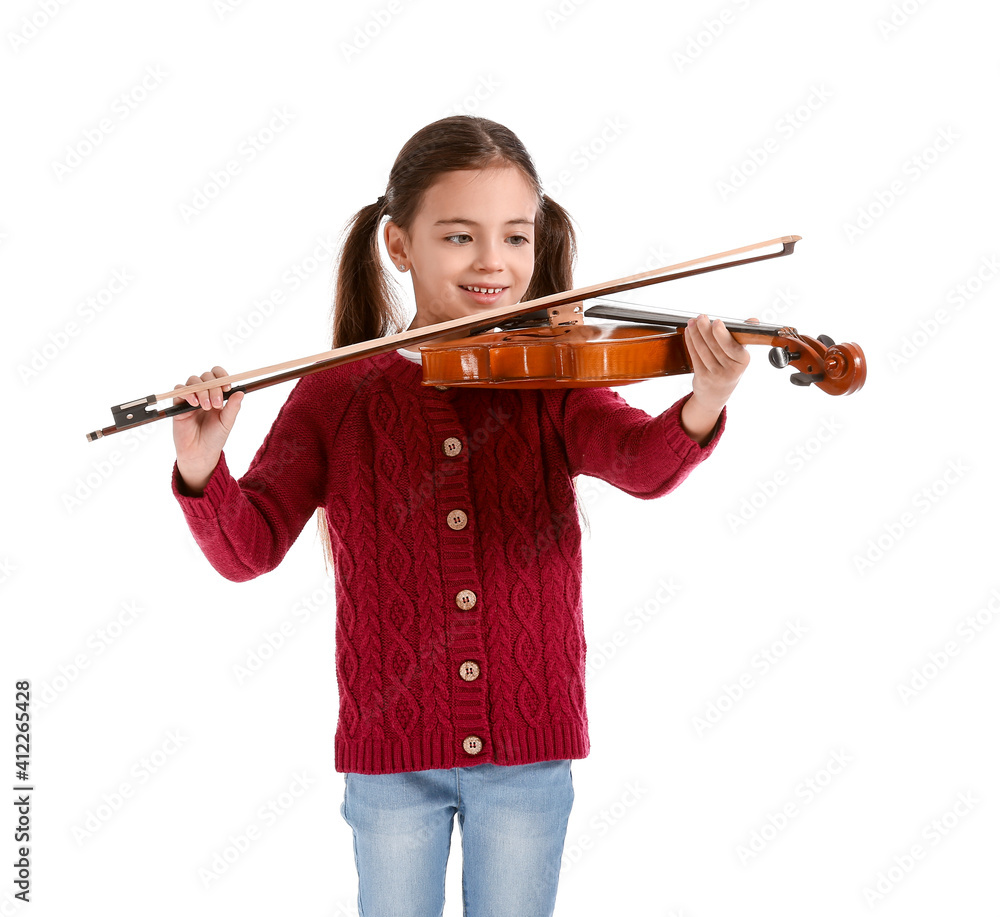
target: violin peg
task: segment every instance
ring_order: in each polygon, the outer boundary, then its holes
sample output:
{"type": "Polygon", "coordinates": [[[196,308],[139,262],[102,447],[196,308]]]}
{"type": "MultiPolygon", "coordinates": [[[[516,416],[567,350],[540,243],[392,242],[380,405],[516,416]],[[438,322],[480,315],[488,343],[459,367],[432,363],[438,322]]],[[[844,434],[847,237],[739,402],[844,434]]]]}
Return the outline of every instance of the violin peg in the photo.
{"type": "Polygon", "coordinates": [[[805,386],[822,381],[825,376],[821,373],[794,373],[789,377],[792,384],[799,386],[805,386]]]}
{"type": "Polygon", "coordinates": [[[787,348],[775,346],[769,349],[768,359],[772,366],[781,369],[785,368],[790,362],[791,356],[787,348]]]}
{"type": "Polygon", "coordinates": [[[835,346],[835,341],[830,337],[824,334],[822,334],[817,337],[817,341],[827,347],[835,346]]]}

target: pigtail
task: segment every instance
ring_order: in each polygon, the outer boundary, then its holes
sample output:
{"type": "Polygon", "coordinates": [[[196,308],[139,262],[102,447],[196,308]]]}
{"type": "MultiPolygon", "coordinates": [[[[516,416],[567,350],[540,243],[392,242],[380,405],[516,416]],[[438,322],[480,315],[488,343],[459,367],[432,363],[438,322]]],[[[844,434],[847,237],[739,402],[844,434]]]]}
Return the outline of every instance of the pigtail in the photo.
{"type": "Polygon", "coordinates": [[[535,264],[532,279],[523,299],[527,301],[571,289],[573,281],[573,270],[576,259],[576,237],[569,214],[563,207],[543,193],[541,200],[541,206],[536,222],[535,264]]]}
{"type": "MultiPolygon", "coordinates": [[[[336,274],[333,304],[333,323],[332,346],[337,348],[382,337],[402,329],[401,309],[395,286],[383,266],[379,244],[379,228],[387,210],[386,198],[381,195],[377,201],[360,209],[348,223],[336,274]]],[[[326,570],[331,573],[333,566],[332,544],[325,510],[321,506],[316,513],[319,539],[322,545],[326,570]]]]}
{"type": "MultiPolygon", "coordinates": [[[[532,280],[523,299],[529,300],[573,289],[573,270],[577,253],[575,232],[569,214],[562,206],[543,194],[541,198],[541,206],[536,222],[536,240],[535,265],[532,280]]],[[[576,505],[582,529],[589,532],[589,522],[583,501],[579,495],[580,478],[573,478],[573,485],[576,496],[576,505]]]]}
{"type": "Polygon", "coordinates": [[[336,276],[333,309],[333,333],[332,344],[335,348],[379,338],[401,329],[401,309],[394,282],[389,277],[383,266],[379,245],[379,229],[387,208],[384,196],[377,201],[359,210],[348,224],[336,276]]]}

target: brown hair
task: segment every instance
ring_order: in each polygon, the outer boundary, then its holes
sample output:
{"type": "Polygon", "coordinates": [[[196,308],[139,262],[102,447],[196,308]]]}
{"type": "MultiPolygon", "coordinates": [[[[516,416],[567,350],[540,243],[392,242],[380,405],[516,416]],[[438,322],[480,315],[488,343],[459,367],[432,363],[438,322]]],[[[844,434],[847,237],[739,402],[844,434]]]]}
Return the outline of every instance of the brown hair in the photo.
{"type": "Polygon", "coordinates": [[[422,202],[423,194],[441,173],[509,165],[519,169],[536,193],[538,203],[534,270],[525,301],[571,288],[576,238],[568,213],[542,192],[540,180],[531,158],[516,135],[501,124],[476,116],[453,116],[436,121],[414,134],[401,149],[391,170],[385,195],[358,211],[349,222],[336,276],[333,312],[333,347],[338,347],[384,336],[401,330],[402,320],[396,282],[384,268],[379,242],[382,219],[386,217],[408,232],[422,202]]]}
{"type": "MultiPolygon", "coordinates": [[[[536,193],[538,208],[535,227],[535,258],[532,278],[524,297],[526,301],[572,288],[572,270],[576,255],[576,238],[568,212],[542,192],[541,182],[530,155],[514,133],[502,125],[481,117],[458,115],[435,121],[415,133],[401,149],[391,169],[385,195],[358,211],[348,223],[335,278],[332,345],[339,347],[384,336],[403,329],[403,317],[395,280],[384,268],[380,246],[380,230],[384,216],[408,232],[422,203],[424,193],[442,173],[511,165],[520,170],[536,193]]],[[[321,508],[318,514],[319,530],[328,563],[333,563],[325,513],[321,508]]]]}

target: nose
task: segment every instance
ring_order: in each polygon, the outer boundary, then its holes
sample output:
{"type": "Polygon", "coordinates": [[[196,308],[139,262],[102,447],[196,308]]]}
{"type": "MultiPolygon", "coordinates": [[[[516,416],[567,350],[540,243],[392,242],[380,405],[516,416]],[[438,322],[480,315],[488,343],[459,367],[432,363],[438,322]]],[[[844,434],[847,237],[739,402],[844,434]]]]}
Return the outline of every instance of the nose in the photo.
{"type": "Polygon", "coordinates": [[[502,253],[502,246],[497,242],[485,240],[477,248],[473,267],[479,272],[487,274],[497,273],[503,270],[504,264],[502,253]]]}

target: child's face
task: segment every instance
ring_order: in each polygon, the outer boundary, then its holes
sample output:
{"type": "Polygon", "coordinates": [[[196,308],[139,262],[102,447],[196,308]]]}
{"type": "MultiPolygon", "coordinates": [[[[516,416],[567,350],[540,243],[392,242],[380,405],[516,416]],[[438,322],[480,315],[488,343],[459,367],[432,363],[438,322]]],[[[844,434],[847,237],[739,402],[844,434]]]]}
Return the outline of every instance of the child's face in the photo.
{"type": "Polygon", "coordinates": [[[483,170],[457,171],[441,174],[425,193],[409,234],[390,222],[386,227],[386,246],[395,263],[407,265],[412,278],[417,312],[413,327],[464,317],[486,309],[518,303],[528,288],[534,265],[534,226],[537,200],[526,178],[514,167],[500,167],[483,170]]]}

